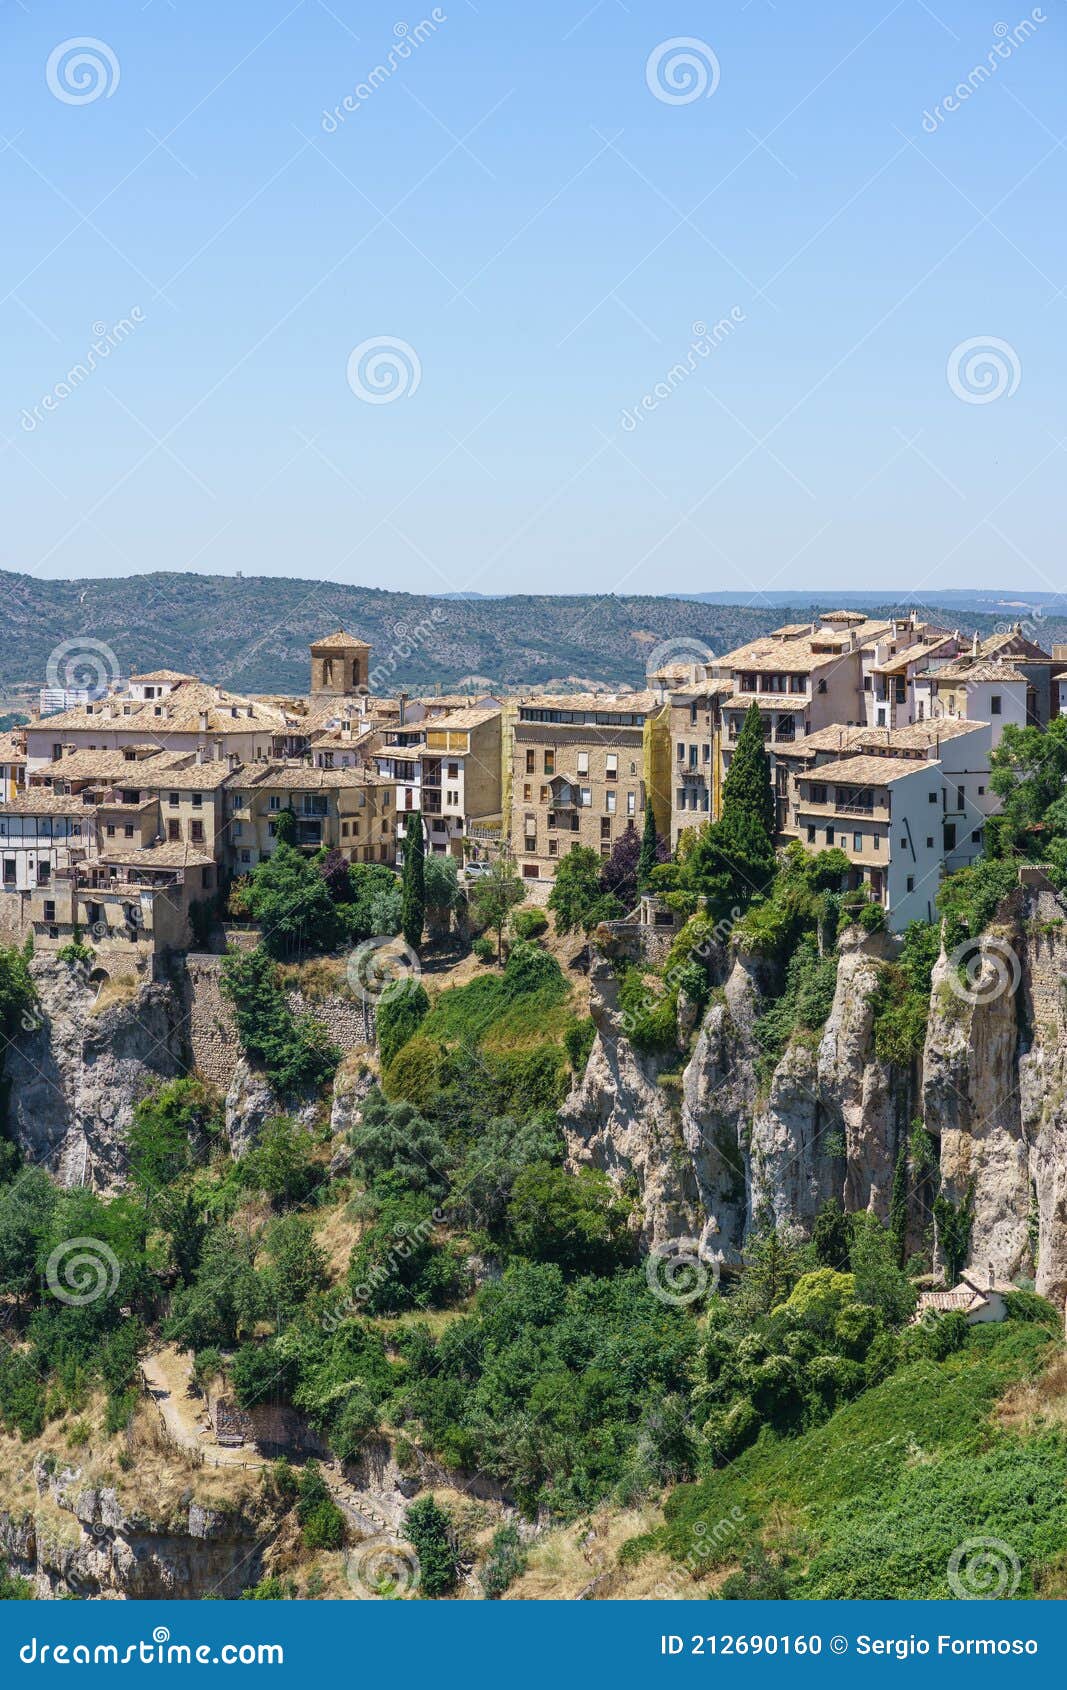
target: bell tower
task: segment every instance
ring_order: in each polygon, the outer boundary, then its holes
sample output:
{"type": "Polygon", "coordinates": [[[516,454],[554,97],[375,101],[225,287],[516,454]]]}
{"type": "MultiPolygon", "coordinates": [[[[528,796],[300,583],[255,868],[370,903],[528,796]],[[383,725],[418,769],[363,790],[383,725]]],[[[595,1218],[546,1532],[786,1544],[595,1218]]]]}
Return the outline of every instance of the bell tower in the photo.
{"type": "Polygon", "coordinates": [[[340,630],[311,644],[311,698],[322,701],[365,694],[369,689],[369,667],[371,647],[356,636],[340,630]]]}

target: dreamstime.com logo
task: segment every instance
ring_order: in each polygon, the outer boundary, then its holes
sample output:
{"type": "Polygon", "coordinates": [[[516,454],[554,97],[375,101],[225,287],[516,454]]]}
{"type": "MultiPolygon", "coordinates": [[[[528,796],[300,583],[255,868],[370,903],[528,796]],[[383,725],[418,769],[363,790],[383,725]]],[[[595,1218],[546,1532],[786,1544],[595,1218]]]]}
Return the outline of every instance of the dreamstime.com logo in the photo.
{"type": "Polygon", "coordinates": [[[650,52],[645,69],[646,84],[655,98],[668,105],[686,105],[714,94],[720,82],[720,66],[716,55],[710,46],[700,38],[678,37],[663,41],[650,52]]]}
{"type": "Polygon", "coordinates": [[[78,106],[90,104],[101,98],[111,98],[118,88],[120,77],[120,64],[112,48],[104,42],[95,38],[69,38],[56,46],[48,57],[45,75],[49,91],[62,103],[78,106]]]}
{"type": "Polygon", "coordinates": [[[421,977],[421,963],[413,949],[400,936],[372,938],[361,943],[350,955],[346,969],[348,983],[353,992],[365,1002],[376,1004],[390,987],[402,983],[414,983],[421,977]]]}
{"type": "Polygon", "coordinates": [[[1019,957],[1011,946],[994,935],[985,934],[976,939],[968,939],[954,949],[947,958],[950,968],[948,979],[951,991],[961,1000],[976,1007],[984,1007],[1007,995],[1013,995],[1018,989],[1022,973],[1019,957]]]}
{"type": "Polygon", "coordinates": [[[422,368],[418,354],[408,342],[397,337],[380,336],[369,338],[358,344],[350,353],[347,365],[347,382],[354,395],[364,403],[382,405],[413,395],[421,384],[422,368]]]}
{"type": "Polygon", "coordinates": [[[60,380],[31,408],[23,408],[18,424],[25,433],[32,433],[67,399],[71,397],[110,356],[112,352],[122,345],[145,320],[145,314],[140,306],[134,305],[126,316],[109,325],[102,321],[91,324],[92,341],[84,358],[71,366],[60,380]]]}
{"type": "Polygon", "coordinates": [[[71,1306],[83,1306],[114,1295],[118,1287],[121,1274],[120,1264],[110,1247],[98,1238],[83,1236],[63,1241],[53,1250],[46,1264],[45,1277],[48,1288],[57,1300],[71,1306]]]}
{"type": "Polygon", "coordinates": [[[715,661],[715,655],[705,643],[694,637],[680,636],[661,641],[649,652],[645,667],[646,678],[650,680],[678,665],[697,668],[709,666],[715,661]]]}
{"type": "Polygon", "coordinates": [[[345,1556],[346,1575],[355,1596],[361,1599],[406,1599],[416,1594],[421,1580],[421,1566],[415,1550],[408,1544],[384,1535],[366,1540],[345,1556]]]}
{"type": "Polygon", "coordinates": [[[168,1666],[211,1665],[271,1666],[284,1664],[284,1649],[280,1643],[262,1643],[184,1644],[171,1642],[171,1633],[166,1626],[156,1626],[150,1638],[122,1646],[112,1643],[76,1644],[40,1642],[34,1636],[19,1649],[19,1659],[25,1665],[61,1665],[118,1666],[131,1664],[168,1666]]]}
{"type": "Polygon", "coordinates": [[[1009,343],[994,336],[975,336],[956,345],[949,354],[946,367],[948,385],[955,396],[965,403],[973,405],[985,405],[1004,397],[1010,397],[1017,391],[1021,378],[1021,365],[1017,352],[1009,343]]]}
{"type": "Polygon", "coordinates": [[[1013,1548],[1003,1540],[990,1537],[967,1539],[952,1552],[947,1569],[948,1584],[956,1597],[962,1600],[997,1600],[1013,1597],[1021,1580],[1021,1563],[1013,1548]]]}
{"type": "Polygon", "coordinates": [[[80,636],[61,643],[52,650],[46,665],[46,688],[75,691],[85,689],[102,692],[119,679],[120,671],[119,661],[113,649],[106,643],[89,637],[80,636]]]}
{"type": "Polygon", "coordinates": [[[692,1238],[676,1238],[655,1246],[646,1259],[645,1268],[648,1287],[657,1299],[671,1306],[685,1306],[717,1292],[720,1279],[720,1261],[714,1257],[710,1262],[701,1255],[699,1241],[692,1238]]]}

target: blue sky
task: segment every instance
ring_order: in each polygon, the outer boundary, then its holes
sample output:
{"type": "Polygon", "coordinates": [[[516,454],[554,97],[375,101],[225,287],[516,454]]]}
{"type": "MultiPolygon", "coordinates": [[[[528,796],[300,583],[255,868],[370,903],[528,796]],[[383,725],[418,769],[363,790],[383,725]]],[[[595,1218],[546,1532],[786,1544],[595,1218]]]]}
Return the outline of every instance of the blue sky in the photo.
{"type": "Polygon", "coordinates": [[[712,6],[632,0],[448,1],[440,7],[255,0],[3,2],[5,417],[2,567],[64,578],[164,569],[297,575],[421,591],[682,591],[885,588],[936,597],[936,587],[1059,588],[1064,446],[1063,16],[1059,4],[999,11],[960,0],[807,7],[757,0],[712,6]],[[392,389],[375,390],[349,359],[356,346],[401,341],[392,389]],[[976,65],[993,66],[950,111],[942,102],[976,65]],[[694,42],[691,80],[670,81],[682,38],[694,42]],[[85,82],[63,44],[91,37],[85,82]],[[71,384],[102,328],[115,343],[71,384]],[[713,348],[697,331],[727,320],[713,348]]]}

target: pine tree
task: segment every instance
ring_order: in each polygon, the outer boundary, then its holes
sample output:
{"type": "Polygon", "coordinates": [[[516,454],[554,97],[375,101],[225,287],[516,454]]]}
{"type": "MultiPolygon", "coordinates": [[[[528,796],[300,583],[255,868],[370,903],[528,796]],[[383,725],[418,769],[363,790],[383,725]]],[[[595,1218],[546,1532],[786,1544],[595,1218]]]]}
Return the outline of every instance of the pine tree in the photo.
{"type": "Polygon", "coordinates": [[[421,810],[415,809],[405,816],[404,857],[402,876],[401,930],[406,943],[417,952],[422,942],[425,915],[425,848],[421,810]]]}
{"type": "Polygon", "coordinates": [[[647,890],[652,872],[659,860],[657,848],[658,844],[658,837],[652,801],[646,800],[643,832],[637,870],[637,885],[639,891],[647,890]]]}
{"type": "Polygon", "coordinates": [[[765,832],[769,841],[773,841],[775,830],[775,808],[769,762],[765,746],[759,706],[753,702],[745,718],[723,787],[723,814],[746,814],[759,824],[765,832]]]}

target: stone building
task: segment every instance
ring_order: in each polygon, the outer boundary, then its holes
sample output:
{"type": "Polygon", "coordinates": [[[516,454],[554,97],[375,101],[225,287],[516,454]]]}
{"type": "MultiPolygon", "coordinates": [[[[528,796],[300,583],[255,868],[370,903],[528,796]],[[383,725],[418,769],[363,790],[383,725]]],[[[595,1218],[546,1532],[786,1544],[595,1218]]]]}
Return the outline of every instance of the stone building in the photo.
{"type": "Polygon", "coordinates": [[[395,862],[396,842],[391,783],[366,768],[323,769],[302,763],[258,765],[236,770],[225,782],[227,816],[223,859],[232,873],[247,874],[275,849],[279,813],[291,809],[296,817],[296,847],[312,852],[324,847],[341,849],[352,862],[395,862]]]}
{"type": "Polygon", "coordinates": [[[518,873],[526,882],[552,883],[558,861],[576,843],[596,849],[606,858],[627,827],[642,829],[646,795],[652,796],[661,832],[670,828],[669,795],[652,778],[656,735],[661,740],[664,762],[669,741],[669,712],[651,691],[615,694],[535,695],[518,701],[510,727],[510,842],[518,873]]]}
{"type": "Polygon", "coordinates": [[[310,648],[311,662],[311,685],[310,692],[312,703],[328,700],[350,698],[369,691],[369,676],[371,647],[356,636],[339,629],[332,634],[313,643],[310,648]]]}

